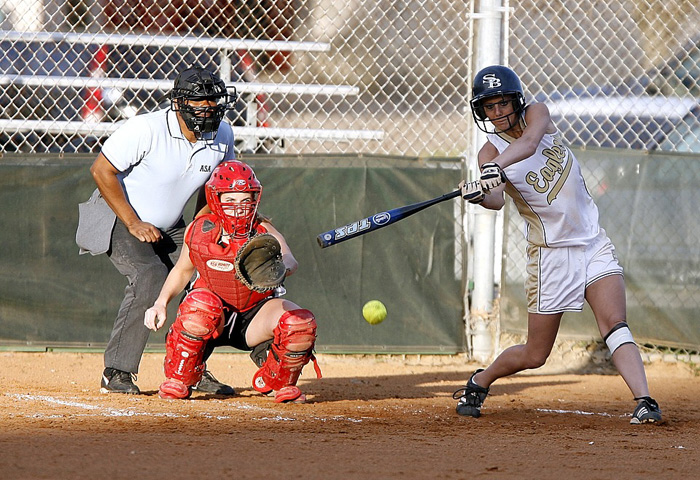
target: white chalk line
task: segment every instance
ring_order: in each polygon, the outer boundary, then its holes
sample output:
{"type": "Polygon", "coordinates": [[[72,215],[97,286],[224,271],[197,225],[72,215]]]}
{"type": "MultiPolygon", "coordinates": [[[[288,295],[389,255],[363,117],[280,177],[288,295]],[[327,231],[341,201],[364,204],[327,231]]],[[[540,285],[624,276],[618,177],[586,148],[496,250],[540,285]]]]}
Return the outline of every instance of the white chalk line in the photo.
{"type": "MultiPolygon", "coordinates": [[[[176,418],[189,418],[191,415],[168,412],[161,413],[138,411],[131,409],[120,409],[60,399],[51,396],[7,393],[5,395],[19,400],[30,401],[35,401],[71,407],[96,412],[96,416],[117,417],[127,417],[142,416],[176,418]]],[[[614,415],[603,412],[590,412],[579,410],[545,409],[539,408],[535,410],[544,413],[569,414],[589,416],[595,415],[599,416],[624,418],[631,415],[614,415]]],[[[354,418],[341,415],[334,415],[327,417],[310,416],[311,419],[325,422],[330,421],[346,421],[354,423],[360,423],[369,417],[354,418]]],[[[298,421],[298,418],[279,415],[252,417],[252,420],[283,422],[288,421],[298,421]]],[[[269,409],[267,409],[252,405],[230,405],[229,408],[241,411],[247,410],[262,413],[269,413],[269,409]]],[[[25,417],[38,418],[59,418],[63,416],[59,414],[49,414],[26,414],[25,417]]],[[[233,418],[225,415],[216,415],[205,412],[198,415],[207,418],[221,420],[233,418]]]]}
{"type": "MultiPolygon", "coordinates": [[[[93,416],[119,417],[132,417],[137,416],[179,418],[188,418],[192,415],[167,412],[158,413],[154,412],[137,411],[132,409],[119,409],[61,399],[50,396],[6,393],[5,395],[20,401],[34,401],[71,407],[95,412],[93,416]]],[[[346,421],[354,423],[359,423],[370,417],[355,418],[338,415],[328,417],[308,416],[313,420],[324,421],[346,421]]],[[[271,410],[252,405],[228,405],[227,408],[242,411],[251,411],[268,414],[271,410]]],[[[298,421],[298,418],[279,415],[252,417],[251,420],[268,421],[298,421]]],[[[35,413],[22,416],[32,418],[60,418],[64,416],[60,414],[39,414],[35,413]]],[[[233,418],[225,415],[217,415],[206,412],[197,415],[207,418],[221,420],[233,418]]],[[[92,416],[84,414],[80,416],[92,416]]]]}
{"type": "Polygon", "coordinates": [[[536,409],[536,411],[546,413],[572,414],[579,415],[595,415],[609,417],[614,417],[623,418],[626,416],[631,416],[630,414],[624,415],[614,415],[602,412],[589,412],[578,410],[570,410],[548,409],[543,409],[539,408],[541,409],[536,409]]]}
{"type": "MultiPolygon", "coordinates": [[[[127,417],[134,416],[143,416],[166,417],[182,418],[189,417],[189,415],[182,415],[168,412],[164,413],[157,413],[139,412],[129,409],[117,409],[110,407],[106,407],[78,402],[59,399],[49,396],[21,394],[5,394],[8,396],[13,397],[19,400],[31,401],[35,401],[77,408],[86,410],[95,411],[98,416],[105,416],[114,417],[123,416],[127,417]]],[[[25,415],[29,417],[38,418],[37,414],[25,415]]],[[[56,418],[55,414],[51,417],[56,418]]]]}

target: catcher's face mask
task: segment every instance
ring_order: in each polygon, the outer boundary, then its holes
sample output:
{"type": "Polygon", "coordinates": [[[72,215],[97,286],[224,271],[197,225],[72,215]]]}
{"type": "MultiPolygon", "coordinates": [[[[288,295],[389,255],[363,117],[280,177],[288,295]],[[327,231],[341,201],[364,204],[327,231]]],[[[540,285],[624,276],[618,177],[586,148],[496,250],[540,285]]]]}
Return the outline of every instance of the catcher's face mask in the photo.
{"type": "Polygon", "coordinates": [[[220,218],[227,233],[236,238],[240,238],[248,236],[252,229],[260,198],[262,187],[251,168],[246,163],[231,160],[223,162],[216,167],[210,179],[206,185],[206,193],[207,203],[212,212],[220,218]]]}
{"type": "Polygon", "coordinates": [[[217,131],[226,111],[232,109],[236,98],[235,89],[229,90],[221,79],[213,73],[200,67],[191,67],[179,74],[175,81],[173,89],[170,94],[172,110],[179,113],[188,129],[194,133],[196,138],[201,139],[207,134],[213,134],[217,131]]]}
{"type": "Polygon", "coordinates": [[[250,192],[225,192],[220,195],[220,204],[224,214],[233,227],[234,232],[242,232],[246,235],[251,231],[257,208],[258,203],[256,199],[257,194],[250,192]]]}

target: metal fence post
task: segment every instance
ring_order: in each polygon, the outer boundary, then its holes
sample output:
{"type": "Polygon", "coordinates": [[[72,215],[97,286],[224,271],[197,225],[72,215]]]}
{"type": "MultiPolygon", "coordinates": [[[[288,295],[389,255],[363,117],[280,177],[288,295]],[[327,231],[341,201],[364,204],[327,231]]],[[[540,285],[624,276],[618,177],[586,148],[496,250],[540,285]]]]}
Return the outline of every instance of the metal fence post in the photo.
{"type": "MultiPolygon", "coordinates": [[[[473,231],[474,245],[473,263],[474,287],[472,292],[469,318],[472,334],[472,357],[479,362],[487,362],[493,354],[494,341],[490,332],[490,319],[493,309],[494,287],[494,256],[496,212],[479,207],[474,211],[474,227],[473,231]]],[[[502,8],[500,0],[480,0],[479,11],[474,15],[478,21],[476,48],[476,70],[494,64],[502,63],[501,48],[503,42],[502,19],[502,8]]],[[[478,151],[479,146],[485,142],[485,134],[477,130],[474,152],[478,151]]]]}

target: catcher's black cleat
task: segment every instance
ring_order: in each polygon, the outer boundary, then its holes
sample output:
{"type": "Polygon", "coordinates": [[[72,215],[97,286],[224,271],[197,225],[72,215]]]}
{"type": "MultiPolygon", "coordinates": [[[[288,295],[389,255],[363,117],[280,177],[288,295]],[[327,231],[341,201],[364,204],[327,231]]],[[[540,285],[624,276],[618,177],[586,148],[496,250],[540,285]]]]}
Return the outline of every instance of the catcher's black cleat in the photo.
{"type": "Polygon", "coordinates": [[[633,413],[630,423],[636,425],[646,423],[662,423],[662,418],[661,411],[657,403],[653,398],[648,396],[644,397],[634,398],[639,402],[633,413]]]}
{"type": "Polygon", "coordinates": [[[219,395],[231,396],[235,395],[235,390],[230,386],[220,382],[207,370],[203,373],[202,380],[192,387],[192,390],[197,392],[214,394],[219,395]]]}
{"type": "Polygon", "coordinates": [[[455,411],[460,415],[477,418],[481,415],[480,411],[484,401],[488,394],[490,388],[485,388],[478,385],[473,381],[474,375],[484,370],[479,368],[470,378],[465,387],[458,390],[453,394],[453,398],[459,400],[455,411]]]}
{"type": "Polygon", "coordinates": [[[100,393],[115,393],[140,394],[139,388],[134,384],[135,374],[111,368],[105,368],[102,376],[100,393]]]}

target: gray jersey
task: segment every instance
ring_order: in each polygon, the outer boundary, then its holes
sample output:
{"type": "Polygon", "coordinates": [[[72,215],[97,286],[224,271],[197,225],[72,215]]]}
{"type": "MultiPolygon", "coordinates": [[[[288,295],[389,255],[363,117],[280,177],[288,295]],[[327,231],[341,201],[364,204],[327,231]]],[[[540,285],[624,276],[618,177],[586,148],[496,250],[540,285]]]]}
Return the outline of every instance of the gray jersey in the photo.
{"type": "Polygon", "coordinates": [[[133,117],[126,122],[105,141],[101,152],[113,166],[121,172],[118,176],[123,185],[128,201],[141,220],[163,229],[171,228],[180,218],[188,200],[209,178],[212,171],[222,160],[234,159],[234,137],[229,123],[222,122],[214,140],[200,140],[194,143],[189,142],[181,132],[175,112],[169,109],[133,117]]]}

